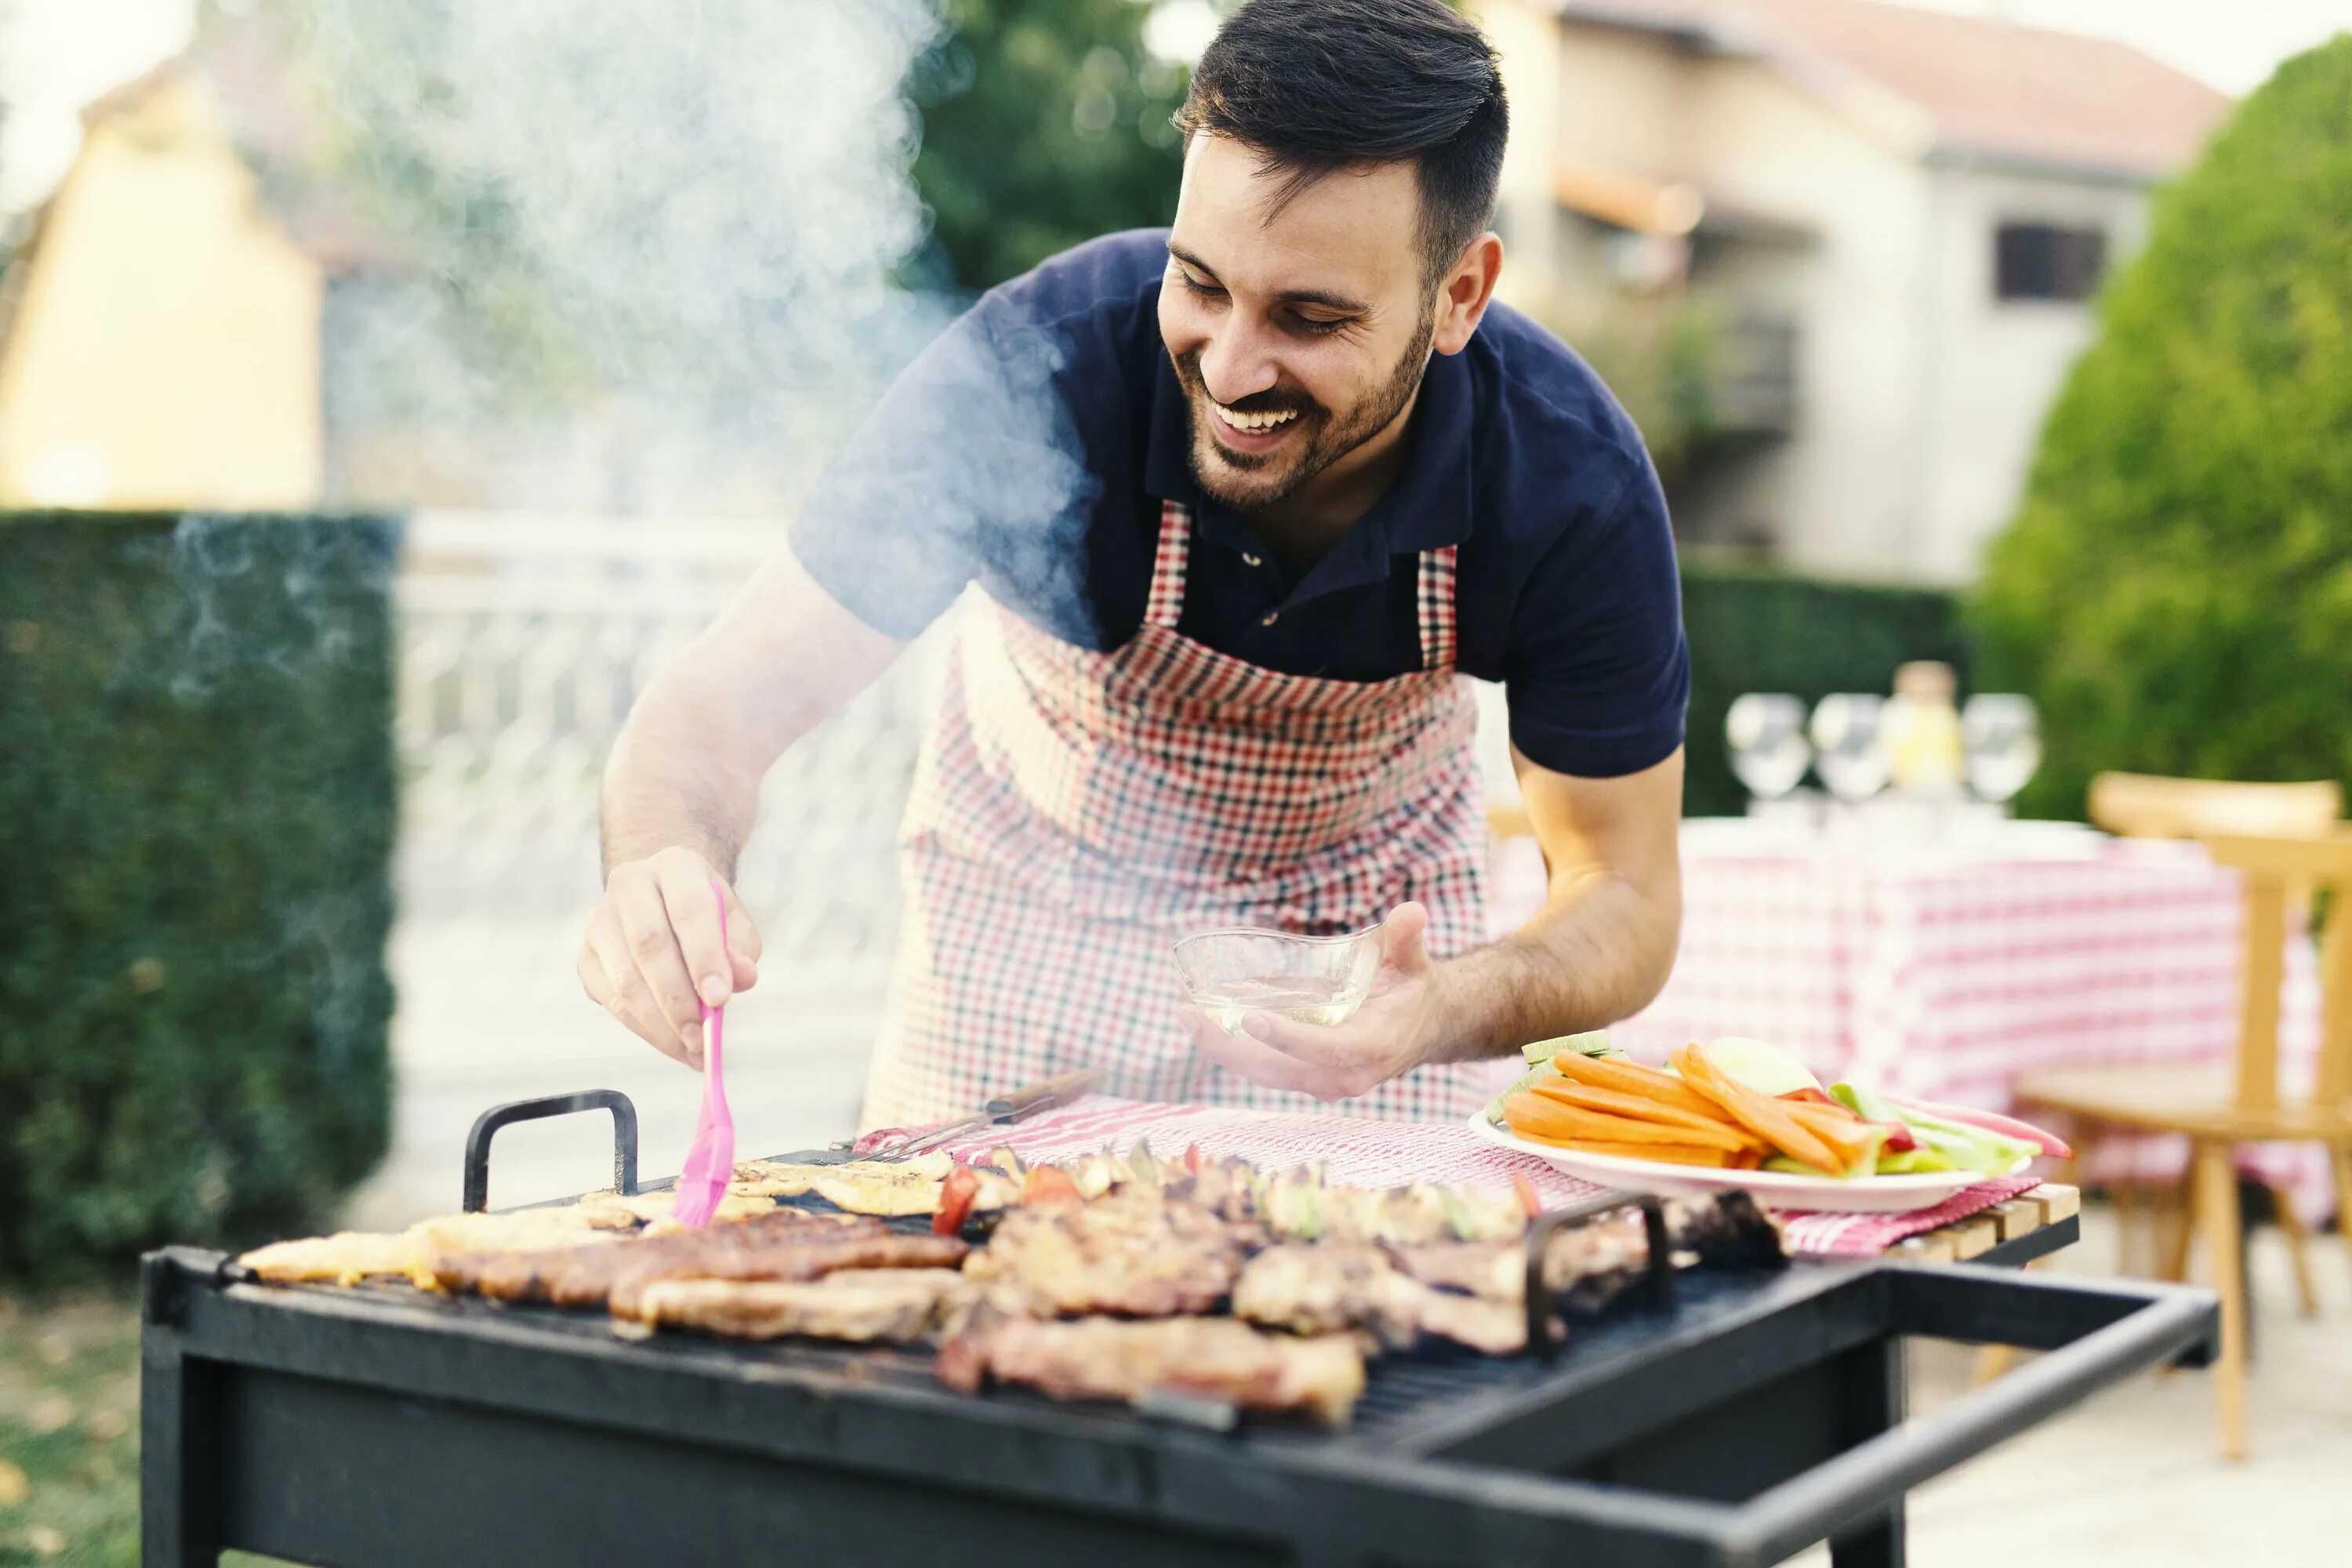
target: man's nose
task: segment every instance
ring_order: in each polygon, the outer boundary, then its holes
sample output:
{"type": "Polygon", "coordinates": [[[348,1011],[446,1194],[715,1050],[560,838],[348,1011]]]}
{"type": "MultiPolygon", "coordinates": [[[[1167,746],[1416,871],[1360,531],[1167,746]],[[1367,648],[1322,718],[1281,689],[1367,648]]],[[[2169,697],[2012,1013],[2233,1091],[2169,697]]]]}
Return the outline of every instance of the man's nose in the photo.
{"type": "Polygon", "coordinates": [[[1212,399],[1227,405],[1276,386],[1280,374],[1263,334],[1254,331],[1248,324],[1229,319],[1213,333],[1202,351],[1198,360],[1204,386],[1212,399]]]}

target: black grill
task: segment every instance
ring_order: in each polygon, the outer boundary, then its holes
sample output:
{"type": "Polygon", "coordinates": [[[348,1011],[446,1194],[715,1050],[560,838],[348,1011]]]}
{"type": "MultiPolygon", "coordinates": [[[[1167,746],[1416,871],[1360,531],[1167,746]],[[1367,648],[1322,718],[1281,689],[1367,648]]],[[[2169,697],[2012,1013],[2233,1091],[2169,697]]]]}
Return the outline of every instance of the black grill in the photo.
{"type": "MultiPolygon", "coordinates": [[[[1840,1566],[1900,1561],[1902,1495],[1911,1487],[2143,1366],[2207,1354],[2216,1321],[2211,1294],[2173,1287],[2060,1282],[1978,1265],[1922,1268],[1856,1262],[1685,1275],[1671,1306],[1638,1300],[1574,1330],[1554,1362],[1451,1352],[1381,1359],[1349,1429],[1332,1432],[1266,1420],[1223,1433],[1120,1407],[1061,1405],[1012,1388],[968,1398],[939,1385],[926,1350],[734,1342],[685,1335],[615,1341],[601,1314],[434,1298],[401,1287],[347,1290],[235,1282],[218,1255],[170,1248],[145,1260],[142,1498],[148,1568],[213,1561],[224,1546],[347,1568],[797,1562],[1145,1564],[1188,1563],[1748,1564],[1774,1562],[1826,1538],[1840,1566]],[[1902,1414],[1901,1339],[1910,1334],[2008,1342],[2053,1352],[1890,1436],[1902,1414]]],[[[2072,1240],[2071,1220],[2020,1237],[2004,1262],[2072,1240]]]]}

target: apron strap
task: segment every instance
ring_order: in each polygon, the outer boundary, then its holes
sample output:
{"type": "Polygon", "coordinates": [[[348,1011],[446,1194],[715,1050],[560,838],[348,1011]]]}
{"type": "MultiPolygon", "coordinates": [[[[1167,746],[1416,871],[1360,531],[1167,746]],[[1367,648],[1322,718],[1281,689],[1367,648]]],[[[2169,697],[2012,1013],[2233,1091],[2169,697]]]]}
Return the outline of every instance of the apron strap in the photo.
{"type": "MultiPolygon", "coordinates": [[[[1423,552],[1420,558],[1417,598],[1419,639],[1425,670],[1451,670],[1457,663],[1456,545],[1423,552]]],[[[1147,598],[1145,623],[1173,631],[1178,627],[1185,591],[1192,519],[1189,509],[1176,500],[1163,500],[1153,570],[1147,598]]]]}
{"type": "Polygon", "coordinates": [[[1163,500],[1153,570],[1147,598],[1145,623],[1172,631],[1178,626],[1184,595],[1192,517],[1188,508],[1175,500],[1163,500]]]}
{"type": "Polygon", "coordinates": [[[1419,633],[1424,670],[1452,669],[1456,662],[1456,546],[1450,545],[1423,552],[1421,558],[1418,599],[1419,633]]]}

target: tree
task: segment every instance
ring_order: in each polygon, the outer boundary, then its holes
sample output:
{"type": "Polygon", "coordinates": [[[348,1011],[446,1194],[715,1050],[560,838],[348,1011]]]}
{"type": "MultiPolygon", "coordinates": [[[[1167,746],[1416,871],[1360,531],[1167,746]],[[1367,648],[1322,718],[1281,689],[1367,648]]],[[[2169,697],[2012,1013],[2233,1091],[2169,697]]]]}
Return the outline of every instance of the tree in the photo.
{"type": "Polygon", "coordinates": [[[2103,767],[2239,779],[2352,777],[2352,34],[2291,60],[2243,104],[2196,167],[2157,198],[2147,247],[2101,299],[2098,338],[2075,366],[2049,416],[2020,514],[1996,547],[1969,611],[1981,647],[1976,685],[2032,692],[2043,709],[2046,763],[2026,803],[2031,809],[2079,814],[2090,774],[2103,767]]]}
{"type": "Polygon", "coordinates": [[[1181,161],[1179,136],[1170,122],[1186,87],[1183,68],[1154,58],[1142,41],[1152,5],[1138,0],[948,0],[944,12],[952,30],[919,60],[909,82],[923,116],[923,144],[913,172],[935,223],[930,279],[977,290],[1015,275],[1061,249],[1107,231],[1164,224],[1172,216],[1181,161]]]}

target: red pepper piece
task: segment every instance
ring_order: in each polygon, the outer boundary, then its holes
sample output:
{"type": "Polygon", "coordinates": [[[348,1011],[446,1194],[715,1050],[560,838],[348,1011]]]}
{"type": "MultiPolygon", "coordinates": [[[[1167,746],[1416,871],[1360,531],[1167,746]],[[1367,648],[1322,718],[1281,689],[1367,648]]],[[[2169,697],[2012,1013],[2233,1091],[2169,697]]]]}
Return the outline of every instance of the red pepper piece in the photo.
{"type": "Polygon", "coordinates": [[[959,1233],[974,1202],[980,1184],[979,1174],[971,1168],[960,1165],[946,1176],[942,1184],[940,1198],[932,1218],[931,1228],[935,1236],[952,1237],[959,1233]]]}
{"type": "Polygon", "coordinates": [[[1024,1180],[1021,1200],[1024,1206],[1060,1203],[1082,1204],[1084,1196],[1068,1173],[1055,1166],[1041,1165],[1031,1169],[1024,1180]]]}

